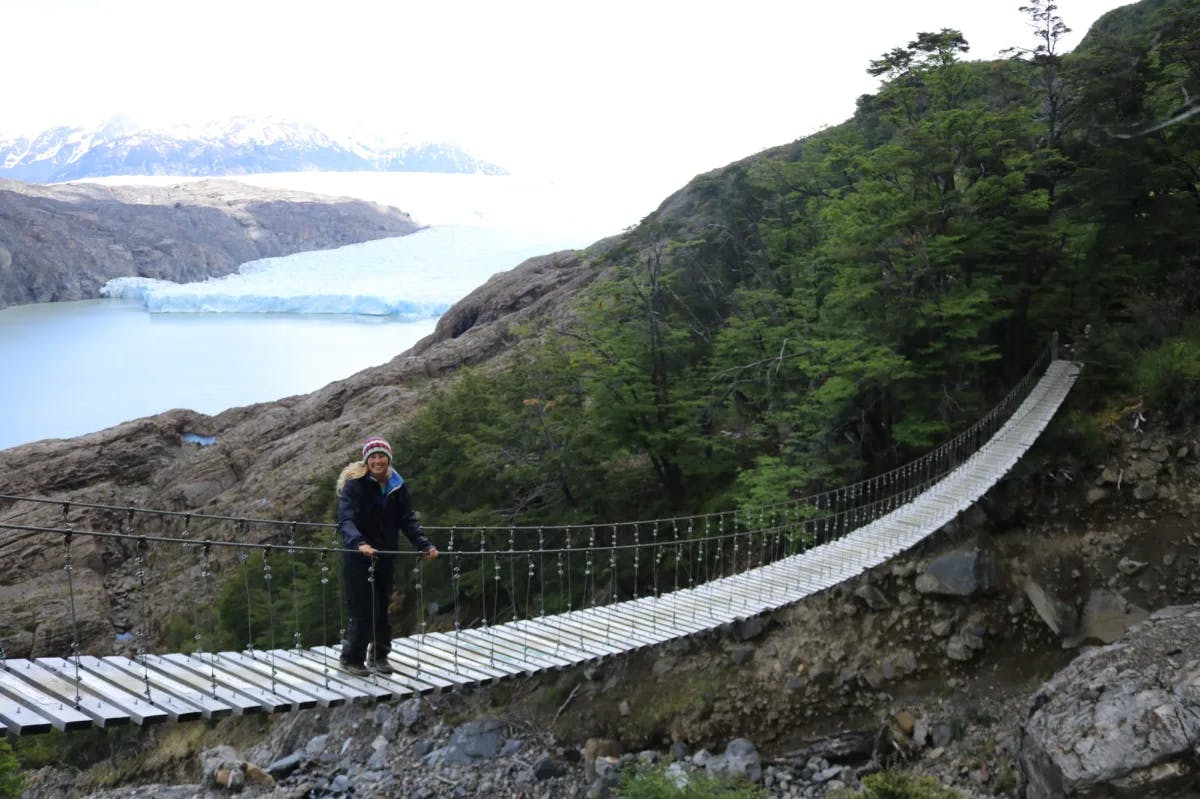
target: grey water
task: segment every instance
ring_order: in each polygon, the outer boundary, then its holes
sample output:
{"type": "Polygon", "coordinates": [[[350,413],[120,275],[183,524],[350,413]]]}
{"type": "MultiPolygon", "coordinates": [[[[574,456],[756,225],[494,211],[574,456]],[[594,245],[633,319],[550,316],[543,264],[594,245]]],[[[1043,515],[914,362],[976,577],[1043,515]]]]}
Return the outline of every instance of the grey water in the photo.
{"type": "Polygon", "coordinates": [[[69,438],[175,408],[188,408],[205,414],[309,392],[391,359],[434,330],[436,319],[406,323],[378,317],[323,314],[149,314],[138,302],[122,300],[86,301],[15,306],[0,311],[0,450],[47,438],[69,438]]]}

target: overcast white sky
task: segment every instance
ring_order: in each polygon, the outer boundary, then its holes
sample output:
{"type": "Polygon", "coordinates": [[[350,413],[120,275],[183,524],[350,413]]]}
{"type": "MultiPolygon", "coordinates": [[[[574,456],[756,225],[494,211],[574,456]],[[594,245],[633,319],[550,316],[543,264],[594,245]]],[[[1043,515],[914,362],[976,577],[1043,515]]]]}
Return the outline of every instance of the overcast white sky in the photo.
{"type": "MultiPolygon", "coordinates": [[[[28,0],[5,3],[0,30],[0,74],[6,75],[0,132],[29,132],[60,124],[88,124],[120,112],[151,124],[216,120],[237,114],[274,115],[377,132],[451,139],[517,173],[610,175],[637,171],[661,175],[674,186],[699,173],[844,120],[852,113],[856,97],[878,86],[865,72],[870,60],[926,31],[959,28],[971,44],[970,59],[993,58],[1002,47],[1034,43],[1021,0],[865,0],[854,2],[787,0],[422,0],[28,0]]],[[[1068,50],[1105,11],[1125,4],[1118,0],[1058,0],[1059,14],[1072,29],[1068,50]]]]}

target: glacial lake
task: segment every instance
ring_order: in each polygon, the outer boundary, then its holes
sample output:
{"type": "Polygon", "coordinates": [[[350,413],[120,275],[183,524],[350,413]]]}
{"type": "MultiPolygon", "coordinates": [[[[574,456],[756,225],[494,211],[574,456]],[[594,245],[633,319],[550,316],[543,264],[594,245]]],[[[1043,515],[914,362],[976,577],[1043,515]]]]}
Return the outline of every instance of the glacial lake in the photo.
{"type": "MultiPolygon", "coordinates": [[[[46,438],[69,438],[177,407],[205,413],[307,393],[389,360],[434,330],[436,317],[404,322],[397,317],[326,313],[254,312],[203,312],[204,286],[184,284],[197,287],[194,312],[151,313],[131,299],[106,299],[0,308],[0,450],[46,438]]],[[[399,207],[435,232],[421,249],[390,260],[375,246],[367,246],[372,262],[393,272],[413,269],[411,283],[425,301],[432,292],[452,304],[497,272],[515,267],[525,258],[568,248],[581,248],[638,222],[664,195],[654,188],[633,192],[625,186],[576,185],[506,177],[396,173],[306,174],[245,176],[245,182],[365,199],[399,207]]],[[[315,294],[344,292],[348,275],[328,253],[287,257],[315,294]]],[[[179,182],[181,178],[105,178],[106,183],[179,182]]],[[[275,305],[258,285],[246,292],[264,307],[275,305]]],[[[362,251],[347,248],[347,258],[361,273],[362,251]]],[[[396,294],[392,283],[379,289],[396,294]]]]}

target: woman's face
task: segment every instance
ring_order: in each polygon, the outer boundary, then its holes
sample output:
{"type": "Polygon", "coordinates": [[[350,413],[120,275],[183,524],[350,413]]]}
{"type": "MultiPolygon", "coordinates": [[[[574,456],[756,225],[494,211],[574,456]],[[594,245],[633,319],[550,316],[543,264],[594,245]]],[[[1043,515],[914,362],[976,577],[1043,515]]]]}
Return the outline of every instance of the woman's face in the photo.
{"type": "Polygon", "coordinates": [[[386,479],[389,471],[390,460],[386,454],[380,453],[372,453],[367,460],[368,473],[377,480],[386,479]]]}

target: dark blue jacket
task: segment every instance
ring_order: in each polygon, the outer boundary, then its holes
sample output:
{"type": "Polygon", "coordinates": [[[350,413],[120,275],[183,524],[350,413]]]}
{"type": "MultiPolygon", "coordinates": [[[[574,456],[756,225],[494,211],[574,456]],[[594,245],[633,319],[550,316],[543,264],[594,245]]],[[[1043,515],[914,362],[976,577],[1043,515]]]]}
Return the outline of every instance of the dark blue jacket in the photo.
{"type": "Polygon", "coordinates": [[[403,530],[413,548],[424,553],[432,547],[431,543],[423,534],[413,509],[408,490],[401,476],[393,468],[389,475],[388,486],[382,487],[369,474],[346,482],[339,497],[338,512],[338,527],[347,550],[356,550],[363,541],[382,551],[397,551],[399,547],[399,531],[403,530]]]}

